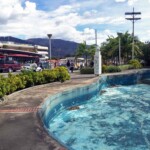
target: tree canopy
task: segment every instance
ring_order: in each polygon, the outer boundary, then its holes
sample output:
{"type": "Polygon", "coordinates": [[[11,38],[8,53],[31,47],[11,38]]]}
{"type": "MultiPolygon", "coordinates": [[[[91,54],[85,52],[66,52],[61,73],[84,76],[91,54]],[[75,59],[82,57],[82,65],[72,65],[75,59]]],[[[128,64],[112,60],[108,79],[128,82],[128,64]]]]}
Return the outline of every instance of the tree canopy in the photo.
{"type": "MultiPolygon", "coordinates": [[[[106,42],[103,42],[101,46],[101,51],[104,63],[105,61],[106,63],[109,59],[112,62],[116,62],[118,61],[119,51],[119,39],[120,37],[121,45],[121,57],[123,62],[127,62],[131,59],[132,51],[132,35],[127,32],[123,33],[117,33],[117,37],[109,36],[108,37],[106,40],[106,42]]],[[[134,39],[135,43],[134,44],[134,56],[137,57],[140,55],[142,55],[142,52],[140,48],[141,43],[137,37],[135,35],[134,39]]]]}
{"type": "Polygon", "coordinates": [[[76,57],[84,57],[86,61],[86,67],[87,65],[87,61],[88,57],[91,61],[94,59],[95,49],[96,51],[95,45],[90,45],[90,46],[86,44],[85,40],[83,43],[80,43],[77,49],[76,53],[76,57]]]}

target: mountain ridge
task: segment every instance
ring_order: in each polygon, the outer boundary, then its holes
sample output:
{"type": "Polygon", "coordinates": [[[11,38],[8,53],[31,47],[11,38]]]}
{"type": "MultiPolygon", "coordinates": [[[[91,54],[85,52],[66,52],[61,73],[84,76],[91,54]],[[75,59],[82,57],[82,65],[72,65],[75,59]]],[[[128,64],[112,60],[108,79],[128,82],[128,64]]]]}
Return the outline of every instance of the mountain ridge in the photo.
{"type": "MultiPolygon", "coordinates": [[[[79,44],[79,43],[74,42],[70,41],[66,41],[61,39],[51,39],[51,47],[52,57],[62,58],[67,56],[71,56],[75,55],[75,53],[79,44]]],[[[24,40],[10,36],[6,36],[8,37],[0,37],[0,42],[13,42],[19,44],[24,44],[37,45],[44,46],[48,47],[49,45],[49,39],[43,38],[32,38],[25,40],[24,40]]]]}

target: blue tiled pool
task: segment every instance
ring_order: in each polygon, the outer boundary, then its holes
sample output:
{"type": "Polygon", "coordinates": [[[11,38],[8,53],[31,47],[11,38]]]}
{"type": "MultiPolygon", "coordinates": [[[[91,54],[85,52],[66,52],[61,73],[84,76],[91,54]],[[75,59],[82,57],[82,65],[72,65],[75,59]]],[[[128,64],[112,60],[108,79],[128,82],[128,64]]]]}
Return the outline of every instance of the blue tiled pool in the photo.
{"type": "Polygon", "coordinates": [[[80,105],[80,109],[76,110],[71,110],[65,109],[59,112],[49,123],[48,130],[61,140],[64,143],[72,149],[77,150],[139,150],[149,150],[150,146],[150,91],[150,85],[138,84],[137,85],[123,86],[116,87],[106,88],[104,93],[91,99],[80,105]]]}
{"type": "Polygon", "coordinates": [[[43,109],[40,111],[40,115],[47,130],[49,134],[65,145],[68,149],[73,150],[129,150],[150,150],[150,115],[149,117],[150,109],[150,96],[149,92],[150,88],[150,85],[146,84],[141,84],[141,80],[150,78],[150,71],[145,71],[143,72],[138,72],[131,74],[120,75],[110,76],[102,76],[97,82],[85,87],[79,88],[61,93],[47,99],[43,105],[43,109]],[[80,109],[74,110],[68,110],[69,106],[78,105],[80,109]]]}

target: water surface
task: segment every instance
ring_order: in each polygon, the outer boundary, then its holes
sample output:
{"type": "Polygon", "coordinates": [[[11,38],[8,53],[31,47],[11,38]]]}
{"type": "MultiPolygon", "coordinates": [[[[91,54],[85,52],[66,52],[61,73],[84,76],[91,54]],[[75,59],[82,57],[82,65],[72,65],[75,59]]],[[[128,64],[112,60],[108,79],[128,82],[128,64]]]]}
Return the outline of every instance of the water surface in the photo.
{"type": "Polygon", "coordinates": [[[85,103],[82,104],[78,110],[64,110],[52,119],[49,124],[49,131],[54,134],[57,138],[72,149],[77,150],[150,150],[150,91],[150,85],[142,84],[136,84],[138,85],[125,86],[113,87],[105,89],[105,91],[97,97],[95,97],[85,103]]]}

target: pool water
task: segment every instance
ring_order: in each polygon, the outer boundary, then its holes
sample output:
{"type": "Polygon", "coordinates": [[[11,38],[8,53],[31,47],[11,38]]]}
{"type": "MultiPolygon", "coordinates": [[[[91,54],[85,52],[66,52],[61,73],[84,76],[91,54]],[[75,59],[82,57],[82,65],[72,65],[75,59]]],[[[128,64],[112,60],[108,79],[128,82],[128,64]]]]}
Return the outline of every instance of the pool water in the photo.
{"type": "Polygon", "coordinates": [[[150,91],[150,85],[142,84],[136,84],[138,85],[124,86],[112,87],[104,89],[103,93],[80,105],[80,109],[74,110],[70,110],[66,109],[60,112],[50,121],[48,130],[56,136],[60,141],[66,145],[71,149],[76,150],[150,150],[150,91]]]}

